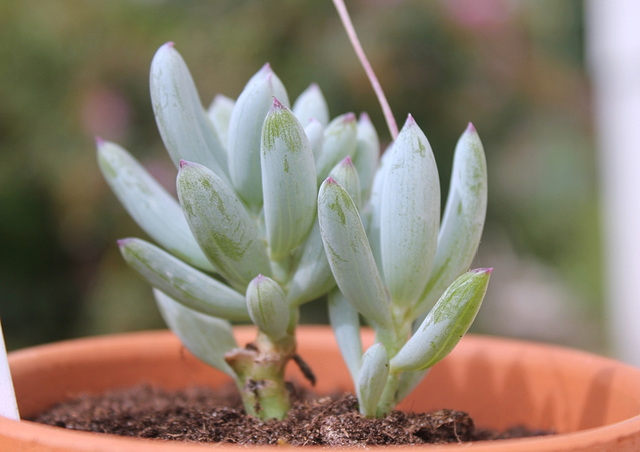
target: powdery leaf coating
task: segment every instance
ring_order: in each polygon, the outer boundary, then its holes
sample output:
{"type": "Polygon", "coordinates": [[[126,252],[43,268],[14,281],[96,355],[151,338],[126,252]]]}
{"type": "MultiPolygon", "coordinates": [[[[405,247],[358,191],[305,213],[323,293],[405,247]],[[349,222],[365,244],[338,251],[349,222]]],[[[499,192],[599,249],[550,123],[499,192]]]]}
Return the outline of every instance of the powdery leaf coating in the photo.
{"type": "Polygon", "coordinates": [[[361,220],[353,200],[339,183],[329,177],[321,186],[318,197],[318,215],[321,233],[331,270],[342,293],[367,320],[383,327],[391,325],[391,316],[388,296],[376,267],[361,220]]]}
{"type": "Polygon", "coordinates": [[[97,139],[98,155],[98,163],[102,174],[116,196],[134,220],[148,235],[170,252],[190,264],[207,271],[214,273],[215,269],[202,252],[193,236],[178,202],[124,149],[116,144],[97,139]]]}
{"type": "Polygon", "coordinates": [[[376,343],[369,348],[363,355],[357,381],[357,391],[361,414],[367,417],[376,417],[377,405],[383,393],[389,374],[389,358],[384,346],[380,343],[376,343]]]}
{"type": "Polygon", "coordinates": [[[273,98],[277,97],[282,104],[289,105],[288,97],[283,84],[267,63],[249,80],[236,102],[230,118],[227,141],[229,164],[229,169],[233,186],[239,195],[250,207],[254,211],[258,211],[263,202],[262,189],[262,177],[260,165],[260,148],[262,128],[266,116],[273,104],[273,98]]]}
{"type": "Polygon", "coordinates": [[[419,302],[414,311],[418,316],[426,313],[433,305],[451,282],[466,270],[471,264],[480,242],[486,214],[488,192],[486,163],[483,146],[475,129],[471,122],[456,144],[449,192],[438,239],[438,243],[431,275],[419,302]]]}
{"type": "Polygon", "coordinates": [[[407,309],[414,304],[422,293],[430,272],[436,249],[440,215],[440,191],[437,167],[431,148],[426,137],[410,115],[394,143],[384,183],[381,202],[380,225],[381,260],[385,282],[394,305],[407,309]]]}
{"type": "Polygon", "coordinates": [[[179,166],[180,159],[190,160],[207,166],[226,182],[229,183],[229,177],[226,152],[202,105],[194,82],[186,64],[171,42],[159,47],[152,61],[150,73],[150,88],[153,108],[157,124],[164,143],[175,165],[179,166]]]}
{"type": "Polygon", "coordinates": [[[153,289],[153,293],[158,307],[164,320],[168,326],[192,354],[204,362],[234,378],[235,374],[224,358],[225,353],[237,347],[230,322],[226,320],[201,313],[188,308],[157,289],[153,289]]]}
{"type": "Polygon", "coordinates": [[[289,308],[285,300],[284,292],[277,282],[263,275],[259,275],[251,281],[247,288],[246,299],[249,313],[254,324],[263,332],[269,336],[272,340],[276,341],[285,335],[289,321],[289,308]]]}
{"type": "Polygon", "coordinates": [[[347,113],[333,119],[329,125],[325,128],[323,145],[322,150],[316,161],[316,168],[318,181],[324,180],[334,166],[348,155],[355,156],[357,149],[357,138],[356,119],[354,113],[347,113]]]}
{"type": "Polygon", "coordinates": [[[392,371],[414,371],[430,368],[450,353],[467,331],[475,318],[484,298],[492,270],[483,268],[469,271],[458,278],[452,283],[429,313],[418,329],[411,338],[391,360],[392,371]]]}
{"type": "Polygon", "coordinates": [[[313,83],[304,91],[303,91],[293,104],[292,111],[303,125],[306,125],[312,118],[320,122],[323,127],[326,127],[329,122],[329,113],[327,103],[321,90],[317,84],[313,83]]]}
{"type": "Polygon", "coordinates": [[[121,253],[127,263],[143,277],[148,283],[189,308],[205,314],[230,320],[249,320],[249,316],[246,306],[244,296],[225,285],[188,265],[155,246],[143,240],[133,238],[118,240],[121,253]]]}
{"type": "Polygon", "coordinates": [[[231,188],[224,183],[218,176],[202,165],[183,161],[177,179],[178,196],[191,230],[203,251],[214,264],[222,276],[243,293],[247,285],[257,274],[270,274],[270,264],[265,247],[259,236],[255,221],[250,217],[243,205],[231,188]]]}
{"type": "Polygon", "coordinates": [[[315,218],[317,191],[315,177],[315,165],[312,150],[303,128],[291,111],[282,105],[278,100],[274,99],[272,108],[267,115],[262,128],[261,150],[260,154],[262,173],[262,189],[264,200],[264,211],[267,240],[269,244],[269,253],[272,260],[277,261],[286,258],[291,250],[299,245],[307,236],[315,218]]]}

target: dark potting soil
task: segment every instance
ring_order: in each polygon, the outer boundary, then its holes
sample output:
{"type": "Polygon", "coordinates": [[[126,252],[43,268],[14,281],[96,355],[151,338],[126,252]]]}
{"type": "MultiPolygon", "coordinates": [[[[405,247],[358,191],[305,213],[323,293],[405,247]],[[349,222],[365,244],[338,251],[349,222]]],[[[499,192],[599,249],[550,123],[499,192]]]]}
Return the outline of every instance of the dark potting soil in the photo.
{"type": "Polygon", "coordinates": [[[146,386],[113,391],[100,396],[85,396],[59,404],[31,419],[37,422],[70,429],[146,438],[203,442],[217,442],[243,444],[350,446],[397,445],[478,441],[542,435],[550,433],[517,428],[502,432],[476,429],[472,420],[466,413],[448,410],[419,414],[394,411],[382,419],[366,419],[358,413],[356,397],[349,394],[314,398],[307,394],[297,394],[288,419],[263,421],[245,414],[233,384],[223,390],[197,387],[172,392],[146,386]]]}

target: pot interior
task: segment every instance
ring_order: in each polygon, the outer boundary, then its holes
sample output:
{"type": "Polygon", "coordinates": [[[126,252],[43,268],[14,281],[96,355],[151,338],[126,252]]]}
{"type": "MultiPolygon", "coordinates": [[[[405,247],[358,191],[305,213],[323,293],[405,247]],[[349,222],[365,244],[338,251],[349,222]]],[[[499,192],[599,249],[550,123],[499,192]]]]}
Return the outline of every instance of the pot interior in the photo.
{"type": "MultiPolygon", "coordinates": [[[[430,411],[446,408],[468,411],[478,426],[501,429],[517,425],[538,429],[552,429],[559,433],[573,432],[622,421],[640,414],[640,371],[607,359],[558,347],[550,347],[523,342],[468,336],[459,345],[450,356],[434,367],[420,385],[400,405],[401,410],[430,411]]],[[[10,361],[21,415],[26,418],[56,403],[82,393],[99,393],[111,388],[147,383],[169,389],[193,385],[217,385],[230,380],[227,376],[198,361],[167,331],[87,339],[39,347],[12,353],[10,361]]],[[[301,327],[299,338],[299,353],[317,375],[319,392],[353,391],[349,374],[338,352],[332,332],[326,327],[301,327]]],[[[240,345],[249,342],[255,334],[252,328],[237,328],[236,333],[240,345]]],[[[307,384],[295,365],[289,365],[290,378],[301,384],[307,384]]],[[[367,347],[373,340],[373,333],[365,330],[362,340],[367,347]]]]}

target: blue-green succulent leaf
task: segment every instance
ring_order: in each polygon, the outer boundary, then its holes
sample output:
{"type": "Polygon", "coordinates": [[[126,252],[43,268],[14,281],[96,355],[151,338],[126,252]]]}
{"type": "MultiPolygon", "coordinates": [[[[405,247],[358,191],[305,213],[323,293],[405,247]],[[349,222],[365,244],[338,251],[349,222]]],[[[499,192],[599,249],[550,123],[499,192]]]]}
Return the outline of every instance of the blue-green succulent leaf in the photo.
{"type": "Polygon", "coordinates": [[[353,306],[342,294],[339,290],[334,290],[329,294],[328,301],[328,310],[330,323],[343,358],[348,368],[354,383],[356,384],[363,353],[360,332],[360,324],[358,314],[353,306]]]}
{"type": "Polygon", "coordinates": [[[321,186],[318,197],[318,214],[320,229],[328,260],[335,279],[342,293],[367,320],[381,327],[390,327],[391,317],[388,295],[376,267],[366,235],[355,204],[345,189],[335,180],[328,178],[321,186]]]}
{"type": "Polygon", "coordinates": [[[324,128],[320,122],[312,118],[305,126],[304,129],[312,148],[314,158],[317,162],[318,157],[322,151],[322,147],[324,142],[324,128]]]}
{"type": "Polygon", "coordinates": [[[248,284],[257,274],[270,274],[270,264],[264,243],[258,234],[256,223],[249,215],[244,206],[230,187],[225,184],[218,176],[207,168],[199,164],[182,161],[177,180],[178,197],[192,232],[202,249],[224,278],[239,291],[244,292],[248,284]]]}
{"type": "Polygon", "coordinates": [[[365,209],[368,218],[367,225],[367,233],[372,251],[379,273],[384,277],[384,270],[382,266],[380,226],[381,222],[381,217],[382,195],[384,186],[384,182],[390,166],[390,162],[393,151],[393,144],[391,144],[383,154],[380,160],[380,164],[375,174],[369,199],[365,209]]]}
{"type": "Polygon", "coordinates": [[[327,259],[323,244],[317,217],[307,238],[298,251],[297,265],[295,267],[295,271],[289,283],[289,288],[287,296],[287,301],[291,307],[295,307],[318,298],[334,288],[336,284],[327,259]]]}
{"type": "Polygon", "coordinates": [[[360,190],[361,188],[360,198],[363,202],[368,199],[376,170],[380,156],[380,145],[377,133],[369,117],[366,113],[362,113],[357,124],[357,150],[356,155],[353,161],[358,173],[360,180],[360,190]]]}
{"type": "Polygon", "coordinates": [[[152,238],[170,252],[192,265],[210,272],[215,272],[215,269],[202,252],[192,234],[177,201],[124,149],[116,144],[98,140],[98,164],[105,179],[118,199],[137,224],[152,238]]]}
{"type": "Polygon", "coordinates": [[[428,283],[414,312],[418,315],[426,313],[433,305],[451,282],[470,267],[481,238],[487,207],[487,169],[483,147],[474,125],[470,124],[458,141],[455,152],[449,192],[443,218],[440,229],[434,263],[428,283]]]}
{"type": "Polygon", "coordinates": [[[223,358],[225,353],[237,347],[237,344],[233,335],[231,324],[226,320],[201,313],[188,308],[157,289],[153,289],[153,294],[161,314],[167,325],[193,355],[207,364],[227,374],[235,379],[235,373],[223,358]]]}
{"type": "Polygon", "coordinates": [[[358,172],[350,156],[347,156],[332,169],[329,176],[340,184],[345,189],[357,206],[360,206],[360,181],[358,172]]]}
{"type": "Polygon", "coordinates": [[[228,142],[229,168],[233,185],[240,196],[250,207],[252,211],[258,211],[263,202],[262,187],[262,175],[260,165],[260,147],[263,123],[267,114],[272,106],[274,97],[278,99],[282,104],[288,106],[289,102],[286,91],[282,83],[272,70],[268,63],[251,78],[236,101],[229,123],[228,134],[228,142]]]}
{"type": "Polygon", "coordinates": [[[315,179],[315,165],[312,150],[303,128],[292,112],[281,104],[278,100],[274,98],[273,105],[264,122],[261,145],[262,188],[264,199],[264,213],[267,238],[271,260],[281,261],[307,237],[315,218],[317,195],[317,187],[315,179]]]}
{"type": "Polygon", "coordinates": [[[223,95],[217,94],[207,110],[207,114],[214,127],[215,130],[225,150],[227,149],[229,123],[232,111],[235,105],[235,100],[223,95]]]}
{"type": "Polygon", "coordinates": [[[322,151],[316,160],[316,167],[318,182],[322,181],[326,178],[333,167],[347,156],[355,157],[357,149],[357,138],[356,119],[354,113],[348,113],[337,117],[325,128],[322,151]]]}
{"type": "Polygon", "coordinates": [[[391,295],[392,304],[401,307],[410,307],[416,302],[422,293],[428,279],[436,249],[440,215],[440,191],[438,173],[434,157],[427,139],[410,115],[394,143],[392,156],[385,179],[381,202],[380,225],[381,255],[384,279],[391,295]]]}
{"type": "Polygon", "coordinates": [[[292,110],[302,125],[307,125],[309,120],[313,118],[319,121],[324,128],[329,122],[329,117],[328,106],[320,88],[317,84],[313,83],[304,91],[300,95],[293,104],[292,110]]]}
{"type": "Polygon", "coordinates": [[[153,108],[157,124],[164,143],[175,165],[178,166],[181,159],[192,161],[205,165],[228,183],[227,154],[208,117],[201,102],[194,82],[185,62],[171,43],[166,43],[156,53],[151,64],[150,77],[150,88],[153,108]]]}
{"type": "Polygon", "coordinates": [[[257,327],[274,341],[277,341],[286,335],[290,317],[289,308],[285,300],[285,295],[282,289],[278,283],[271,279],[262,275],[259,275],[251,281],[247,288],[246,296],[246,300],[249,313],[253,322],[257,327]]]}
{"type": "Polygon", "coordinates": [[[431,367],[450,353],[467,331],[473,322],[484,298],[489,281],[492,269],[476,269],[465,273],[459,277],[450,285],[411,338],[391,360],[392,371],[412,371],[426,369],[431,367]]]}
{"type": "Polygon", "coordinates": [[[375,417],[376,413],[377,405],[384,390],[389,373],[389,358],[385,348],[381,343],[376,343],[369,348],[363,355],[357,381],[357,392],[360,408],[360,413],[367,417],[375,417]]]}
{"type": "Polygon", "coordinates": [[[189,308],[202,313],[231,320],[250,320],[245,301],[245,297],[229,287],[188,265],[157,247],[141,239],[129,238],[118,241],[121,253],[127,263],[143,277],[148,283],[189,308]]]}

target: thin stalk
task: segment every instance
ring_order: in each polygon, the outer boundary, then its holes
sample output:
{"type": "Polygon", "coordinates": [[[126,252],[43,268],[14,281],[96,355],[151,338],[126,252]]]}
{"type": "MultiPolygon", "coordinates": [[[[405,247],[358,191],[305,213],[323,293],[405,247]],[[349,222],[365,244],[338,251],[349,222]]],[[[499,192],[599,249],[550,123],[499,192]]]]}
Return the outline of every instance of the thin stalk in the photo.
{"type": "Polygon", "coordinates": [[[398,127],[390,107],[383,90],[371,66],[361,45],[350,17],[343,0],[332,0],[342,22],[343,26],[363,68],[373,88],[382,109],[391,136],[394,141],[397,137],[398,133],[398,127]]]}

